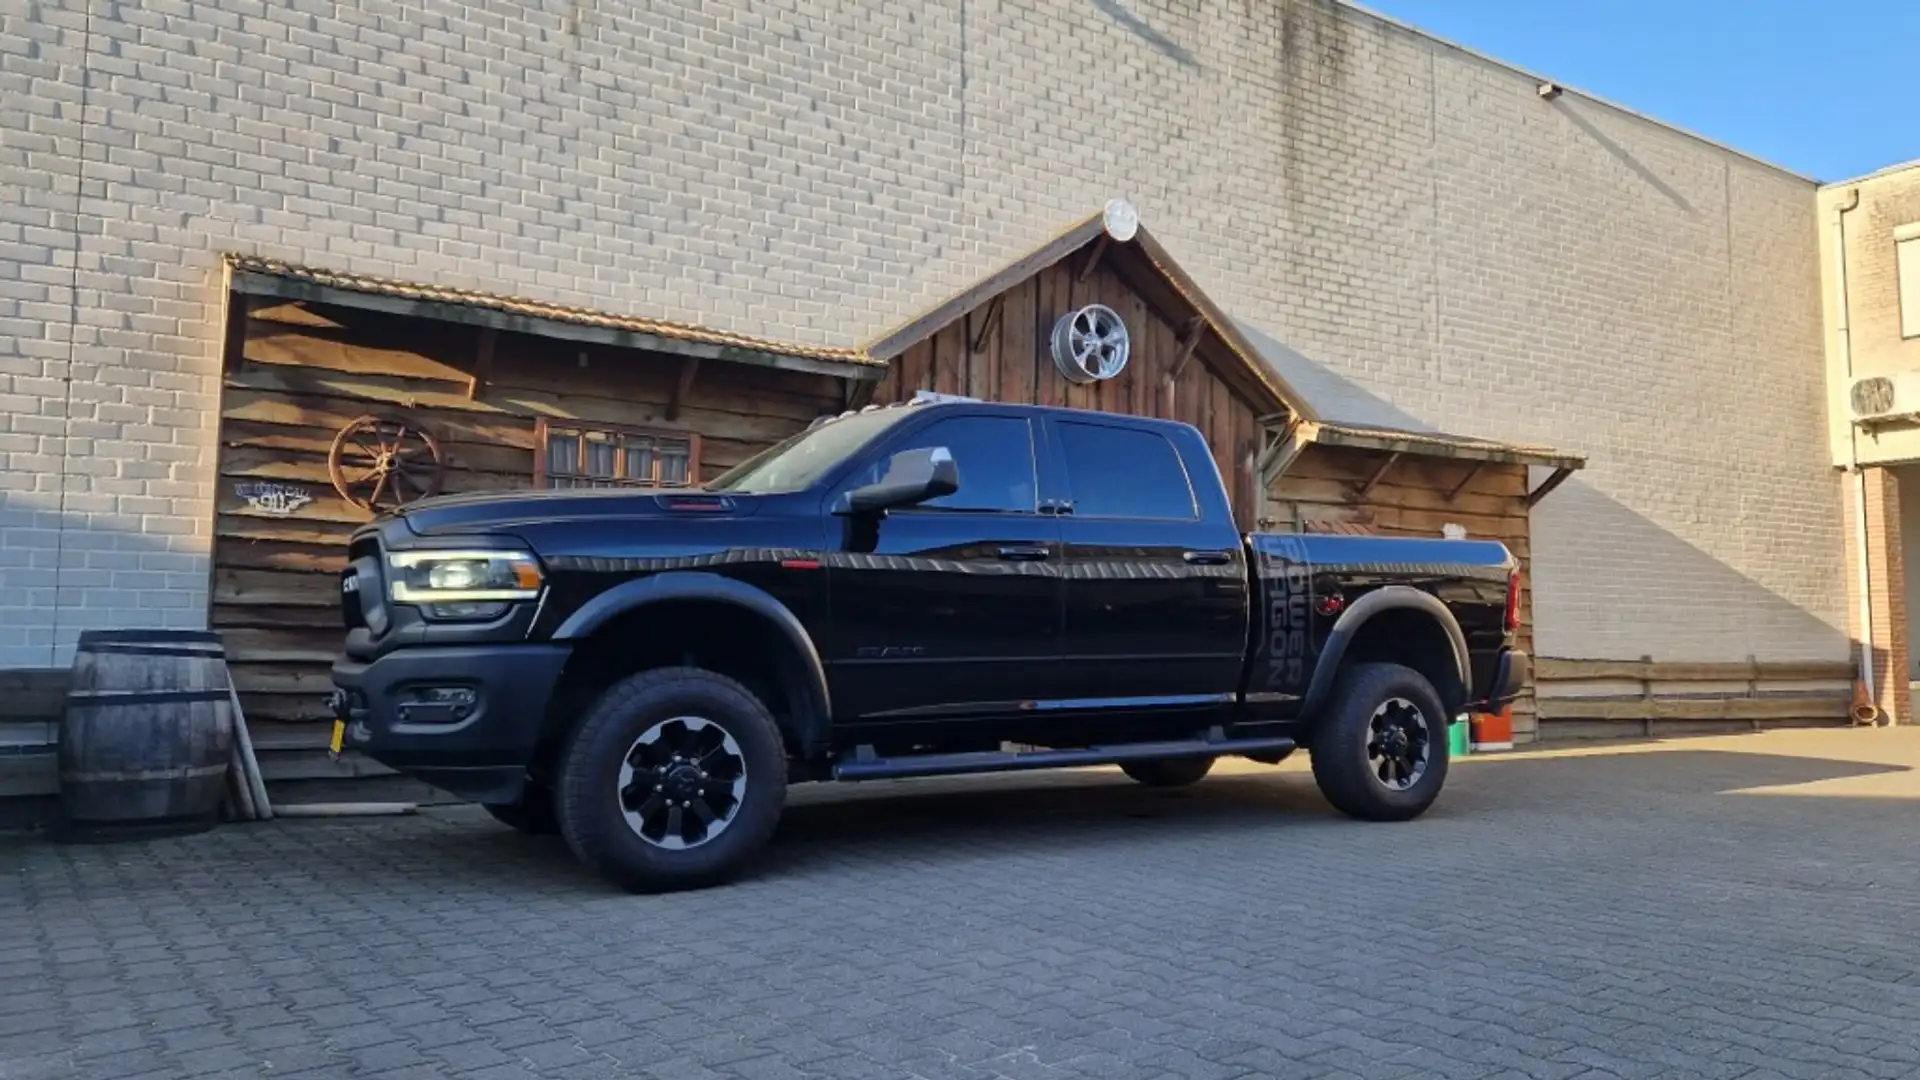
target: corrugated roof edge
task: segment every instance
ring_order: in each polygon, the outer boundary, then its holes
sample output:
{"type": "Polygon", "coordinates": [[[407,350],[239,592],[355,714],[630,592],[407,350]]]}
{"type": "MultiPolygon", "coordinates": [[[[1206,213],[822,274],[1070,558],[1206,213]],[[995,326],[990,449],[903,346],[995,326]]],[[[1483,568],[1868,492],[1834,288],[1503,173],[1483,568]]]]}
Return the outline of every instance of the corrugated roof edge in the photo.
{"type": "Polygon", "coordinates": [[[482,307],[532,318],[651,335],[660,338],[797,357],[849,363],[885,368],[887,364],[856,349],[806,345],[750,336],[701,326],[613,313],[467,289],[431,285],[332,270],[228,252],[223,257],[231,271],[304,281],[323,287],[417,301],[482,307]]]}
{"type": "Polygon", "coordinates": [[[1544,446],[1511,443],[1499,440],[1432,432],[1421,432],[1382,427],[1322,422],[1314,426],[1310,441],[1324,445],[1341,445],[1387,451],[1425,452],[1471,460],[1496,461],[1572,470],[1583,469],[1587,463],[1584,456],[1544,446]]]}

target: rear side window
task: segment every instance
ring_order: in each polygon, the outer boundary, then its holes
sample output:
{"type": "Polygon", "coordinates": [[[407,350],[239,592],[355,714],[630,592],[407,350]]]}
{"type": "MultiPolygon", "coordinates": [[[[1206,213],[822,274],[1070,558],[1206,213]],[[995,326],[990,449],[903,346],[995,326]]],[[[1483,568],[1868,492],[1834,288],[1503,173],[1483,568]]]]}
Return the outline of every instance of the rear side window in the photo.
{"type": "Polygon", "coordinates": [[[1189,478],[1174,446],[1164,436],[1152,431],[1073,421],[1059,421],[1056,427],[1077,517],[1114,517],[1189,520],[1199,517],[1189,478]]]}

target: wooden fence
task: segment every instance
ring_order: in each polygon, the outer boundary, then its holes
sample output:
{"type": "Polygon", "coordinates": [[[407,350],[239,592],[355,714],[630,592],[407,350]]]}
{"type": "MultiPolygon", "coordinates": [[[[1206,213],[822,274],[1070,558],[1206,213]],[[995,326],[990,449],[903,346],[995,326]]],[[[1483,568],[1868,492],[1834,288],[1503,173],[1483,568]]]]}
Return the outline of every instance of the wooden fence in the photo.
{"type": "Polygon", "coordinates": [[[1654,662],[1650,657],[1635,661],[1541,658],[1535,671],[1539,739],[1550,740],[1716,734],[1777,728],[1850,724],[1851,685],[1856,669],[1848,662],[1758,662],[1710,663],[1654,662]]]}
{"type": "MultiPolygon", "coordinates": [[[[1849,725],[1853,666],[1844,662],[1780,663],[1690,663],[1542,658],[1536,662],[1537,735],[1531,719],[1516,715],[1516,734],[1524,741],[1719,734],[1775,728],[1849,725]]],[[[56,794],[55,747],[69,679],[67,668],[0,670],[0,798],[56,794]]],[[[400,780],[391,770],[357,754],[333,760],[313,734],[314,726],[265,722],[249,724],[263,775],[276,800],[347,787],[362,792],[371,780],[410,785],[420,801],[445,801],[423,786],[400,780]]]]}

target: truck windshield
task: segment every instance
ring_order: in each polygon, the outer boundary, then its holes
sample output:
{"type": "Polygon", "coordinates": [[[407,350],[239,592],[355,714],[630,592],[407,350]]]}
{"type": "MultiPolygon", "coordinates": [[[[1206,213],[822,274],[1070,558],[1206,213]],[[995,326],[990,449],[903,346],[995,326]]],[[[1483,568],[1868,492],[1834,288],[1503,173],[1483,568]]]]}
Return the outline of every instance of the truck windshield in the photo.
{"type": "Polygon", "coordinates": [[[888,408],[834,418],[781,441],[704,485],[703,490],[734,492],[744,494],[781,494],[804,490],[908,415],[908,409],[888,408]]]}

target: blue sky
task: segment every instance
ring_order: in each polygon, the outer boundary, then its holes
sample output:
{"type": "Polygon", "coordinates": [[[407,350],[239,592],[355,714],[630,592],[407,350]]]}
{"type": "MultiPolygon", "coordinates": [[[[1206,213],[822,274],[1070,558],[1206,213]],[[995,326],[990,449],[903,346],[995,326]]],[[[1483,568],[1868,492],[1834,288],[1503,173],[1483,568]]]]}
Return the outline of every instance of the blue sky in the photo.
{"type": "Polygon", "coordinates": [[[1823,182],[1847,179],[1920,156],[1920,0],[1856,0],[1825,10],[1813,0],[1357,0],[1363,6],[1512,64],[1726,144],[1823,182]]]}

